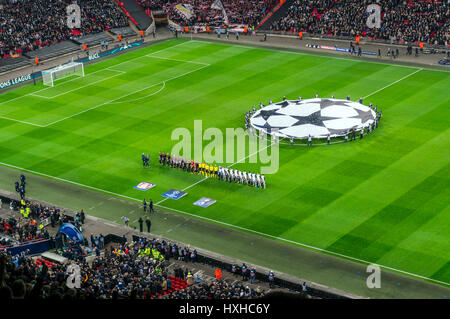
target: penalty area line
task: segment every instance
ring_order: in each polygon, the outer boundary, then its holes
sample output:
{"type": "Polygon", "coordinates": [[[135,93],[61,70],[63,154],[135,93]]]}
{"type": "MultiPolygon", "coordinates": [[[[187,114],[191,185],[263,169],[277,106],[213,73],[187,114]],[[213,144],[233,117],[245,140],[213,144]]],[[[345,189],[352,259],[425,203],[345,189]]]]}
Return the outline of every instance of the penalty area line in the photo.
{"type": "Polygon", "coordinates": [[[6,117],[2,116],[0,116],[0,119],[9,120],[9,121],[18,122],[24,124],[30,125],[38,127],[45,127],[45,125],[38,124],[29,122],[16,119],[6,117]]]}
{"type": "MultiPolygon", "coordinates": [[[[201,67],[194,70],[189,71],[173,77],[159,82],[143,88],[126,94],[115,99],[101,103],[101,104],[91,107],[87,109],[74,114],[55,121],[45,125],[44,127],[47,127],[63,121],[65,120],[82,114],[108,104],[116,104],[112,102],[115,102],[123,98],[140,92],[168,81],[174,80],[181,77],[192,73],[200,70],[209,66],[206,65],[201,67]]],[[[165,88],[165,83],[164,86],[165,88]]]]}
{"type": "MultiPolygon", "coordinates": [[[[101,82],[126,73],[127,72],[122,71],[105,68],[106,69],[98,70],[101,71],[107,70],[109,71],[116,72],[120,73],[108,77],[102,78],[101,79],[85,85],[77,87],[74,89],[69,90],[55,95],[47,97],[47,96],[31,93],[30,95],[42,98],[49,99],[53,99],[58,97],[78,90],[101,82]]],[[[85,77],[98,72],[98,71],[86,75],[85,77]]],[[[83,79],[83,77],[80,77],[76,79],[83,79]]],[[[69,82],[67,81],[68,82],[63,82],[65,83],[69,82]]]]}
{"type": "MultiPolygon", "coordinates": [[[[367,264],[376,264],[364,260],[330,251],[320,248],[283,238],[238,226],[209,218],[203,216],[190,213],[176,209],[157,204],[154,205],[164,209],[165,209],[212,222],[234,228],[248,232],[271,238],[286,242],[321,252],[322,252],[367,264]]],[[[82,187],[83,188],[88,189],[115,196],[135,201],[140,203],[142,200],[128,196],[112,192],[91,186],[61,178],[28,169],[2,162],[0,162],[0,165],[22,171],[31,173],[35,175],[46,177],[55,180],[82,187]]],[[[434,279],[386,266],[377,264],[380,267],[404,274],[414,277],[423,279],[448,286],[450,286],[450,283],[444,282],[434,279]]],[[[102,218],[96,217],[103,220],[102,218]]]]}
{"type": "Polygon", "coordinates": [[[109,104],[129,103],[138,101],[149,97],[157,94],[162,91],[165,87],[165,81],[163,81],[163,86],[157,91],[153,93],[152,93],[140,98],[135,98],[137,99],[123,101],[111,102],[109,104]]]}

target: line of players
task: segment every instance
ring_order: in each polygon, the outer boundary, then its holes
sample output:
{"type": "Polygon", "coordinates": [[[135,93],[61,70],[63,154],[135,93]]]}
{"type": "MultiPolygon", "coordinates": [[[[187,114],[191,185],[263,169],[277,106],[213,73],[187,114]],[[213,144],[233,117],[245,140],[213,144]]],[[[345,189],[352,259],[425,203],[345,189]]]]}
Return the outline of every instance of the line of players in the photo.
{"type": "Polygon", "coordinates": [[[159,162],[161,166],[166,166],[201,175],[208,177],[213,177],[224,181],[238,183],[263,189],[266,188],[265,178],[263,174],[248,172],[221,166],[205,164],[206,163],[198,163],[191,160],[186,160],[182,157],[178,157],[165,153],[159,152],[159,162]]]}

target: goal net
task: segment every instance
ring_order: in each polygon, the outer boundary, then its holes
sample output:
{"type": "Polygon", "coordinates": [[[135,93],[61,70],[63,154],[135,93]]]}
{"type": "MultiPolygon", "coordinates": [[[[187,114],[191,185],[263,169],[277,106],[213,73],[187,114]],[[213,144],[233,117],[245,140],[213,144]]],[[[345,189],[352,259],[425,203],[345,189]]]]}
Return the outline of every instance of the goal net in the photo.
{"type": "Polygon", "coordinates": [[[60,65],[56,67],[42,71],[43,84],[47,86],[54,86],[54,82],[61,79],[65,78],[69,76],[77,76],[84,77],[84,68],[83,63],[77,62],[68,62],[70,63],[60,65]]]}

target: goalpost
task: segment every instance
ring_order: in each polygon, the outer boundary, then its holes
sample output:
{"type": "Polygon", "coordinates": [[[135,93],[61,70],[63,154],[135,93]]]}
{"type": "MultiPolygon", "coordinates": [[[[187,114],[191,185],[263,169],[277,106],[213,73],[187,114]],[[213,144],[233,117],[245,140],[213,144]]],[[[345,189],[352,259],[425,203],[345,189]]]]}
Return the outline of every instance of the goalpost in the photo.
{"type": "Polygon", "coordinates": [[[84,77],[84,67],[83,63],[79,62],[68,62],[70,63],[63,64],[53,68],[42,71],[42,77],[44,85],[53,87],[56,80],[59,80],[69,76],[75,75],[77,76],[84,77]]]}

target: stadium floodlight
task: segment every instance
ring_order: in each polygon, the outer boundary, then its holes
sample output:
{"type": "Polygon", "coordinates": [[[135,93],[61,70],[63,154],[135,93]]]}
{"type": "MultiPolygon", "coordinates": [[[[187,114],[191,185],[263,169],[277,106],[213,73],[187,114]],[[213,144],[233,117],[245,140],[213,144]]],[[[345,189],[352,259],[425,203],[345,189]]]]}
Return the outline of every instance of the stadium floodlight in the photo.
{"type": "Polygon", "coordinates": [[[43,84],[47,86],[54,86],[54,81],[62,79],[71,76],[77,76],[84,77],[84,67],[83,63],[79,62],[68,62],[70,63],[63,64],[53,68],[42,71],[43,84]]]}

